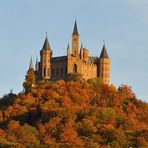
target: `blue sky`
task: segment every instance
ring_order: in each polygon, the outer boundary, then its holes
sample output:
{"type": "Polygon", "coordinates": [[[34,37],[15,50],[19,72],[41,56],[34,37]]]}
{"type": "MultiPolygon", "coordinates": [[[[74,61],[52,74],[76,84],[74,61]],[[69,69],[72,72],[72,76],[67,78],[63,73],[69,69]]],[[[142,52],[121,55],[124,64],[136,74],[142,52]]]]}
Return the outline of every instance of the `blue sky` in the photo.
{"type": "Polygon", "coordinates": [[[111,59],[111,83],[118,87],[122,84],[127,84],[132,87],[138,98],[148,101],[148,93],[147,89],[148,79],[148,19],[148,1],[146,0],[92,0],[61,0],[12,0],[14,1],[6,0],[0,2],[0,70],[0,97],[7,93],[12,89],[16,93],[22,90],[22,86],[29,63],[29,60],[32,55],[35,64],[36,55],[39,57],[39,51],[41,50],[45,37],[47,31],[50,44],[55,56],[66,54],[67,43],[71,41],[71,35],[75,19],[76,17],[81,41],[85,47],[89,49],[90,56],[99,56],[103,45],[103,40],[105,40],[108,53],[111,59]]]}

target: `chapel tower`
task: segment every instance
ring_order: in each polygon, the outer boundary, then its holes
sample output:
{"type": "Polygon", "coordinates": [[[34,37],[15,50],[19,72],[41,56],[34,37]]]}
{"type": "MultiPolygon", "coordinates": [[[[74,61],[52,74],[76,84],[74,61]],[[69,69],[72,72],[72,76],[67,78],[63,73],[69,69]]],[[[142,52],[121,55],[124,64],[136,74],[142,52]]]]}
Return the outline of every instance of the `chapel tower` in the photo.
{"type": "Polygon", "coordinates": [[[79,55],[79,36],[77,26],[77,22],[75,21],[74,27],[72,35],[72,54],[73,56],[78,57],[79,55]]]}
{"type": "Polygon", "coordinates": [[[110,82],[109,83],[110,79],[110,60],[108,55],[107,52],[105,45],[105,42],[104,44],[100,55],[98,69],[98,74],[100,78],[104,84],[109,84],[110,82]]]}
{"type": "Polygon", "coordinates": [[[47,33],[46,36],[44,44],[41,51],[40,52],[40,78],[42,79],[49,80],[51,77],[51,65],[52,51],[49,44],[47,36],[47,33]]]}

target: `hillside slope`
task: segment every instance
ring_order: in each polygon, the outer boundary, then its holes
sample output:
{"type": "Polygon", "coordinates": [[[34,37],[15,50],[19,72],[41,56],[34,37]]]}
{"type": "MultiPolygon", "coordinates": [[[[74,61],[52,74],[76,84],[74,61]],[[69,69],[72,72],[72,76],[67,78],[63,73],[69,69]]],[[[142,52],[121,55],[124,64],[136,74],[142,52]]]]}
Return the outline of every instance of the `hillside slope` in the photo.
{"type": "Polygon", "coordinates": [[[17,95],[11,94],[4,96],[0,101],[0,147],[10,146],[15,147],[51,147],[55,148],[62,147],[66,148],[73,147],[84,147],[88,148],[109,147],[118,148],[139,147],[148,148],[148,104],[137,99],[129,86],[123,85],[117,90],[112,84],[111,86],[100,84],[96,79],[81,83],[79,82],[64,82],[63,80],[55,82],[39,83],[33,91],[27,94],[21,93],[17,95]]]}

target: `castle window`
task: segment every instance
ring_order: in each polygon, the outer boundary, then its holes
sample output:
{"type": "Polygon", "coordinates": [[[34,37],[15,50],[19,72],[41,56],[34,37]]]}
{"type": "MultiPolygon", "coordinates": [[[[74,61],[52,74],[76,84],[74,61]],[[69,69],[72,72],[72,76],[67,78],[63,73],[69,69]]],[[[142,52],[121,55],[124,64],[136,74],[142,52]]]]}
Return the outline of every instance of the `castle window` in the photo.
{"type": "Polygon", "coordinates": [[[67,66],[65,69],[65,73],[67,73],[67,66]]]}
{"type": "Polygon", "coordinates": [[[48,67],[48,77],[50,74],[50,69],[48,67]]]}
{"type": "Polygon", "coordinates": [[[61,68],[61,75],[63,75],[63,68],[61,68]]]}
{"type": "Polygon", "coordinates": [[[54,75],[55,71],[54,72],[54,68],[52,68],[52,75],[54,75]]]}
{"type": "Polygon", "coordinates": [[[46,75],[46,68],[44,68],[44,78],[46,75]]]}
{"type": "Polygon", "coordinates": [[[77,66],[78,65],[74,64],[73,71],[75,73],[77,73],[77,66]]]}
{"type": "Polygon", "coordinates": [[[59,76],[59,68],[57,68],[56,71],[56,76],[59,76]]]}
{"type": "Polygon", "coordinates": [[[76,50],[75,52],[75,57],[76,55],[76,50]]]}
{"type": "Polygon", "coordinates": [[[103,72],[101,75],[102,79],[103,77],[103,72]]]}

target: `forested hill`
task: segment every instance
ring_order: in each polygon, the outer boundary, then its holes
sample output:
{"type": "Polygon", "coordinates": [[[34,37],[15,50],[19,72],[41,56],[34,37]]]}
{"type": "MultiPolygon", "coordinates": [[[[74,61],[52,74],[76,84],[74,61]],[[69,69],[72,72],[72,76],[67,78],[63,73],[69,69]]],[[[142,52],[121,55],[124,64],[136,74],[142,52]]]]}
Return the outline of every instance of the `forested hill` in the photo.
{"type": "Polygon", "coordinates": [[[80,147],[89,148],[111,148],[109,147],[116,148],[148,148],[148,104],[137,99],[131,88],[125,85],[121,85],[121,87],[117,89],[112,84],[111,86],[100,84],[98,80],[93,79],[88,82],[77,82],[72,81],[66,82],[62,80],[55,82],[42,82],[37,84],[35,89],[28,93],[21,93],[17,95],[11,93],[1,98],[0,103],[0,147],[36,147],[49,148],[74,148],[80,147]]]}

